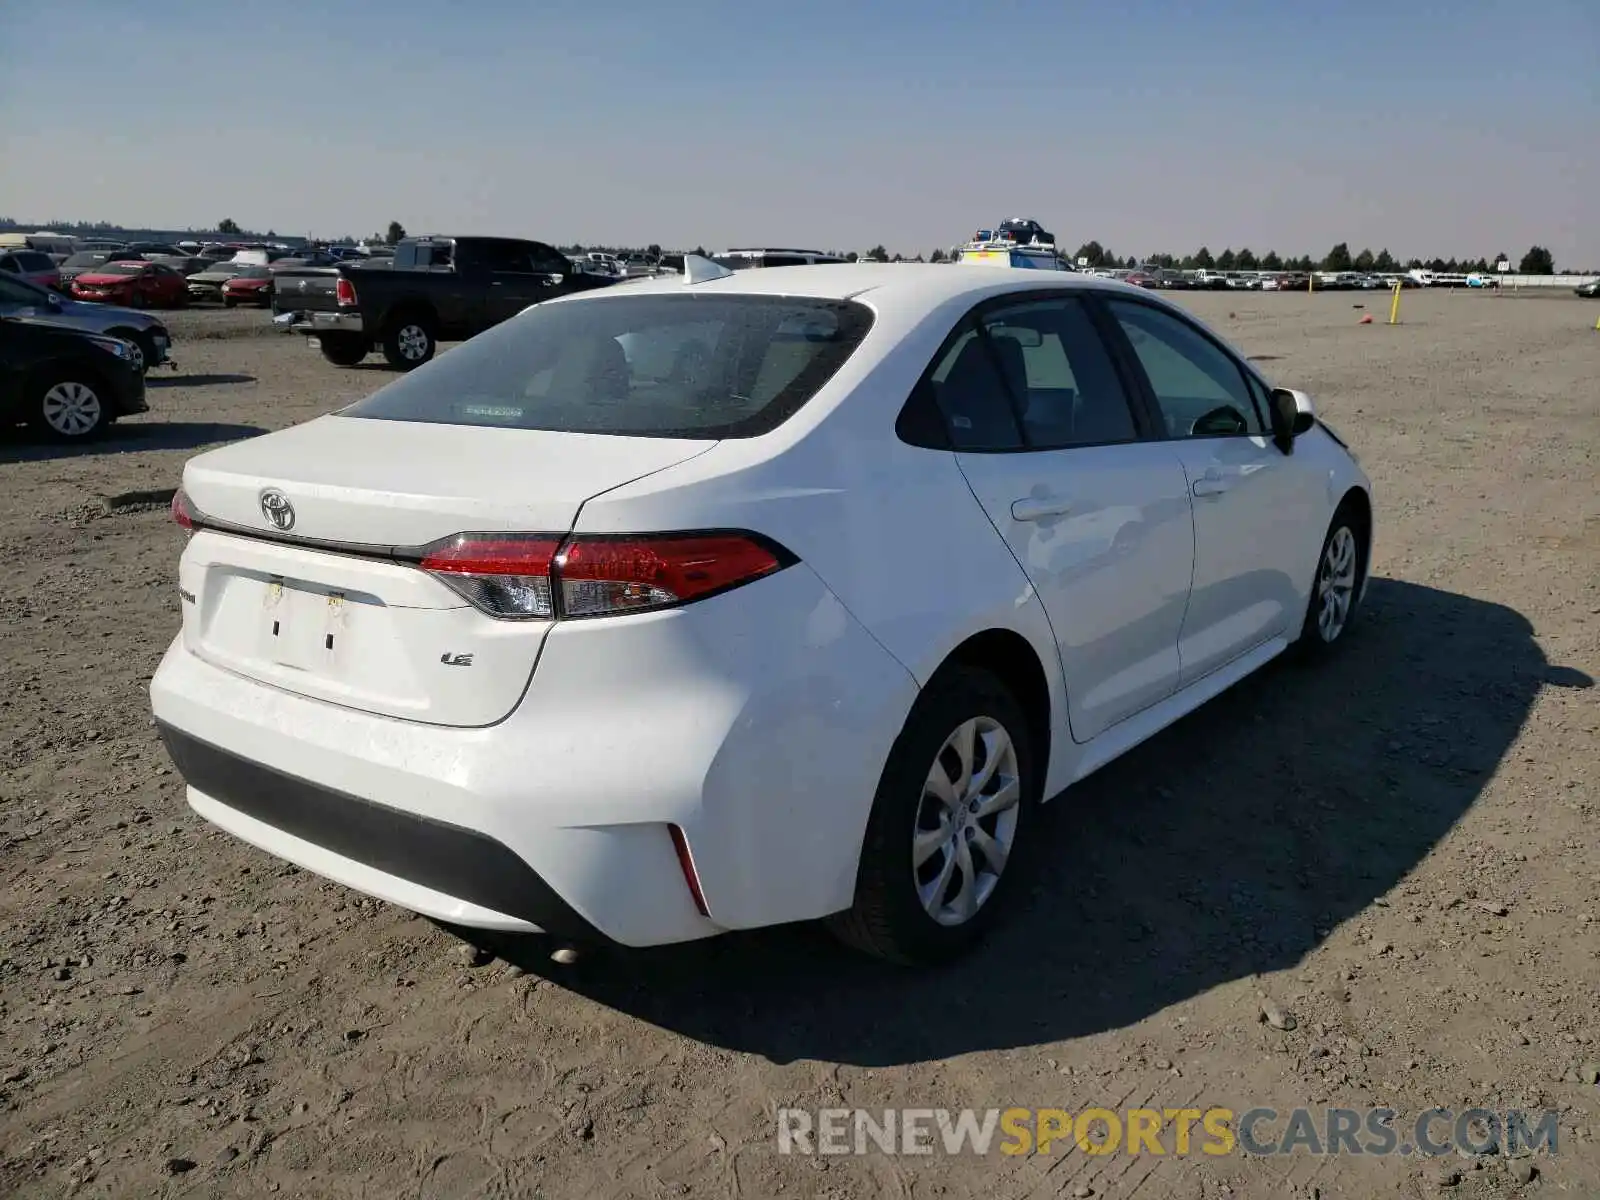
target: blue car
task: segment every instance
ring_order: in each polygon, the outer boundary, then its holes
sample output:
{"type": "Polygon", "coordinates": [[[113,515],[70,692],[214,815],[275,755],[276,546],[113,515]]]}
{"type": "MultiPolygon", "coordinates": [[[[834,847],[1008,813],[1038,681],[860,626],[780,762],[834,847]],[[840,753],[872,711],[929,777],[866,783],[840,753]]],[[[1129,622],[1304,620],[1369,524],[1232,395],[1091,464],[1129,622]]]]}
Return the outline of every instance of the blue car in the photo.
{"type": "Polygon", "coordinates": [[[170,360],[172,340],[167,328],[156,315],[132,309],[77,301],[32,284],[16,276],[0,272],[0,317],[20,317],[85,333],[112,337],[127,342],[134,350],[134,364],[141,374],[170,360]]]}

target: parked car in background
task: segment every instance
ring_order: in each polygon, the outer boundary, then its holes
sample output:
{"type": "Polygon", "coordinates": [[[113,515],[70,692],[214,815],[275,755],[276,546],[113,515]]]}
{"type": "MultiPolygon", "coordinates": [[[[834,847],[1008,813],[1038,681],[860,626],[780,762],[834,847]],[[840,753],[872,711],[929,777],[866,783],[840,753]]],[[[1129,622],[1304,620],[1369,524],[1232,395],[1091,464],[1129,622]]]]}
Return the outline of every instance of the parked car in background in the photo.
{"type": "Polygon", "coordinates": [[[1591,298],[1600,297],[1600,277],[1581,284],[1574,288],[1574,292],[1578,297],[1591,298]]]}
{"type": "Polygon", "coordinates": [[[213,266],[214,261],[199,255],[174,256],[146,254],[142,256],[148,261],[158,262],[176,271],[186,277],[213,266]]]}
{"type": "MultiPolygon", "coordinates": [[[[1160,731],[1290,650],[1332,662],[1360,619],[1373,521],[1368,478],[1303,393],[1275,388],[1235,349],[1168,299],[1078,274],[865,264],[726,273],[695,257],[685,273],[537,305],[336,413],[207,452],[186,462],[172,514],[189,533],[177,570],[183,623],[150,683],[154,719],[200,816],[270,853],[353,888],[453,924],[645,947],[824,917],[849,944],[897,963],[939,963],[971,947],[1064,851],[1039,806],[1160,731]]],[[[1257,688],[1229,703],[1233,720],[1281,717],[1257,688]]],[[[1364,671],[1323,690],[1342,695],[1364,671]]]]}
{"type": "Polygon", "coordinates": [[[294,332],[308,335],[329,362],[348,367],[360,362],[376,345],[392,366],[406,371],[432,359],[439,341],[470,338],[537,303],[576,292],[615,285],[616,278],[580,273],[562,253],[548,244],[520,239],[436,236],[402,239],[390,267],[342,262],[334,268],[300,268],[279,272],[276,287],[284,293],[275,321],[294,332]]]}
{"type": "Polygon", "coordinates": [[[58,262],[72,254],[79,248],[76,239],[68,235],[46,232],[32,234],[10,233],[0,234],[0,251],[29,250],[45,254],[58,262]]]}
{"type": "Polygon", "coordinates": [[[247,264],[228,262],[214,262],[205,269],[187,276],[186,283],[190,299],[195,302],[218,301],[223,300],[222,289],[227,281],[249,268],[247,264]]]}
{"type": "Polygon", "coordinates": [[[266,307],[272,303],[274,276],[269,266],[253,264],[239,264],[240,269],[222,283],[221,298],[225,307],[233,307],[243,304],[248,304],[266,307]]]}
{"type": "Polygon", "coordinates": [[[67,258],[59,267],[62,290],[70,293],[71,284],[79,275],[96,270],[113,261],[141,261],[142,255],[122,248],[85,250],[80,251],[67,258]]]}
{"type": "Polygon", "coordinates": [[[802,265],[816,265],[839,264],[847,261],[839,256],[812,249],[786,247],[740,247],[724,250],[712,256],[717,264],[729,270],[761,269],[802,265]]]}
{"type": "Polygon", "coordinates": [[[26,425],[40,436],[59,441],[87,441],[99,435],[118,417],[146,411],[144,378],[128,342],[97,334],[88,334],[30,317],[9,314],[0,318],[0,422],[26,425]]]}
{"type": "Polygon", "coordinates": [[[23,317],[88,333],[106,335],[129,343],[133,346],[136,365],[144,372],[170,361],[172,338],[164,322],[154,314],[108,305],[81,302],[10,276],[0,276],[0,317],[23,317]]]}
{"type": "Polygon", "coordinates": [[[1192,279],[1192,283],[1195,288],[1203,290],[1219,290],[1226,289],[1229,285],[1228,278],[1223,272],[1202,269],[1194,272],[1192,279]]]}
{"type": "Polygon", "coordinates": [[[139,259],[128,259],[109,262],[94,271],[78,275],[72,282],[72,295],[74,299],[118,304],[135,308],[167,308],[180,307],[187,303],[188,295],[185,277],[165,264],[139,259]]]}
{"type": "Polygon", "coordinates": [[[123,247],[124,250],[146,256],[159,256],[177,258],[184,258],[188,256],[185,250],[173,243],[151,242],[133,242],[123,247]]]}
{"type": "Polygon", "coordinates": [[[60,289],[62,282],[61,269],[47,253],[25,249],[15,249],[0,252],[0,270],[19,277],[31,283],[53,289],[60,289]]]}

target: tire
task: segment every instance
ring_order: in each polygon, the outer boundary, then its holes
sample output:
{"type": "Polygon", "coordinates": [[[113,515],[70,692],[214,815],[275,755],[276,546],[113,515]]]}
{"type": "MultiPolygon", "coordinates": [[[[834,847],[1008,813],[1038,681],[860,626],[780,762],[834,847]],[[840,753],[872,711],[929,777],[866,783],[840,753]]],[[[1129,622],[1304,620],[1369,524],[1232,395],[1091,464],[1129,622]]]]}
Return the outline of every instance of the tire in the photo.
{"type": "Polygon", "coordinates": [[[111,423],[112,417],[105,386],[92,375],[78,371],[62,370],[46,376],[32,388],[29,398],[30,426],[46,438],[59,442],[85,442],[100,436],[111,423]]]}
{"type": "Polygon", "coordinates": [[[1041,781],[1022,708],[1002,683],[986,670],[959,666],[942,669],[917,698],[904,728],[891,749],[874,801],[863,841],[853,906],[828,920],[839,939],[865,953],[900,965],[923,966],[949,961],[971,947],[992,924],[1019,887],[1031,859],[1027,838],[1033,835],[1041,781]],[[985,761],[1000,764],[969,802],[951,809],[927,784],[939,773],[958,790],[963,769],[957,747],[963,730],[974,731],[967,775],[982,778],[985,761]],[[998,844],[1009,851],[995,873],[991,848],[998,844]],[[977,816],[971,808],[988,796],[995,811],[977,816]],[[973,905],[963,913],[961,903],[976,877],[973,905]]]}
{"type": "Polygon", "coordinates": [[[1360,519],[1357,507],[1346,501],[1336,512],[1321,546],[1300,637],[1296,645],[1302,658],[1314,660],[1327,656],[1346,639],[1350,628],[1357,618],[1368,553],[1366,522],[1360,519]]]}
{"type": "Polygon", "coordinates": [[[229,297],[225,297],[223,300],[223,304],[225,308],[233,308],[237,306],[238,302],[235,298],[229,297]]]}
{"type": "Polygon", "coordinates": [[[342,367],[351,367],[359,363],[367,356],[369,348],[364,338],[350,334],[336,334],[321,334],[319,339],[321,355],[329,362],[342,367]]]}
{"type": "Polygon", "coordinates": [[[403,314],[391,320],[383,338],[383,352],[390,365],[404,371],[409,371],[431,360],[437,348],[437,334],[431,318],[423,314],[403,314]]]}
{"type": "Polygon", "coordinates": [[[136,354],[136,364],[141,374],[147,374],[157,358],[153,341],[148,333],[143,333],[123,328],[108,330],[106,336],[114,337],[127,342],[134,347],[136,354]]]}

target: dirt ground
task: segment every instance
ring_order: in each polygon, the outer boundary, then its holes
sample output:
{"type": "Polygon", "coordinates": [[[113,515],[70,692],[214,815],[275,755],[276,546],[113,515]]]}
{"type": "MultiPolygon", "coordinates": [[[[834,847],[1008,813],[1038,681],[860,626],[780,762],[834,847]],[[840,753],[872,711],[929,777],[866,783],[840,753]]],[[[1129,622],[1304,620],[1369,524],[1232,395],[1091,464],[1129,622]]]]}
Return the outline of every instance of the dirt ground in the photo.
{"type": "Polygon", "coordinates": [[[973,958],[931,977],[856,960],[809,927],[560,967],[535,940],[488,958],[432,924],[280,864],[193,817],[149,721],[146,684],[179,619],[174,568],[182,543],[159,498],[194,451],[322,414],[390,378],[380,366],[340,371],[254,313],[190,312],[173,317],[180,371],[152,377],[150,414],[122,423],[102,446],[64,451],[0,435],[0,1194],[17,1195],[400,1197],[1284,1197],[1600,1195],[1600,855],[1600,691],[1600,307],[1573,298],[1406,292],[1399,327],[1386,326],[1387,296],[1199,294],[1185,300],[1285,384],[1310,391],[1374,476],[1380,523],[1368,610],[1335,664],[1269,669],[1052,804],[1052,865],[1015,921],[973,958]],[[777,1107],[1221,1106],[1560,1109],[1559,1153],[1532,1159],[1091,1155],[807,1157],[776,1152],[777,1107]],[[1293,1015],[1282,1031],[1262,1019],[1264,1003],[1293,1015]]]}

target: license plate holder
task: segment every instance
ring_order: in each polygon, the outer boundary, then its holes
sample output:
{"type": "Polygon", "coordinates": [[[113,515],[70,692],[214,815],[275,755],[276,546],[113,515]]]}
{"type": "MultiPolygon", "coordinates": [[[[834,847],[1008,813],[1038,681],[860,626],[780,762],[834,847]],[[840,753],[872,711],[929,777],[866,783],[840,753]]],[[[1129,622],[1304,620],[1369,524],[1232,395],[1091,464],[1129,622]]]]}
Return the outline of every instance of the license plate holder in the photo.
{"type": "Polygon", "coordinates": [[[325,673],[342,655],[341,638],[347,606],[344,593],[317,589],[274,578],[267,585],[264,600],[263,638],[269,658],[279,666],[314,673],[325,673]]]}

